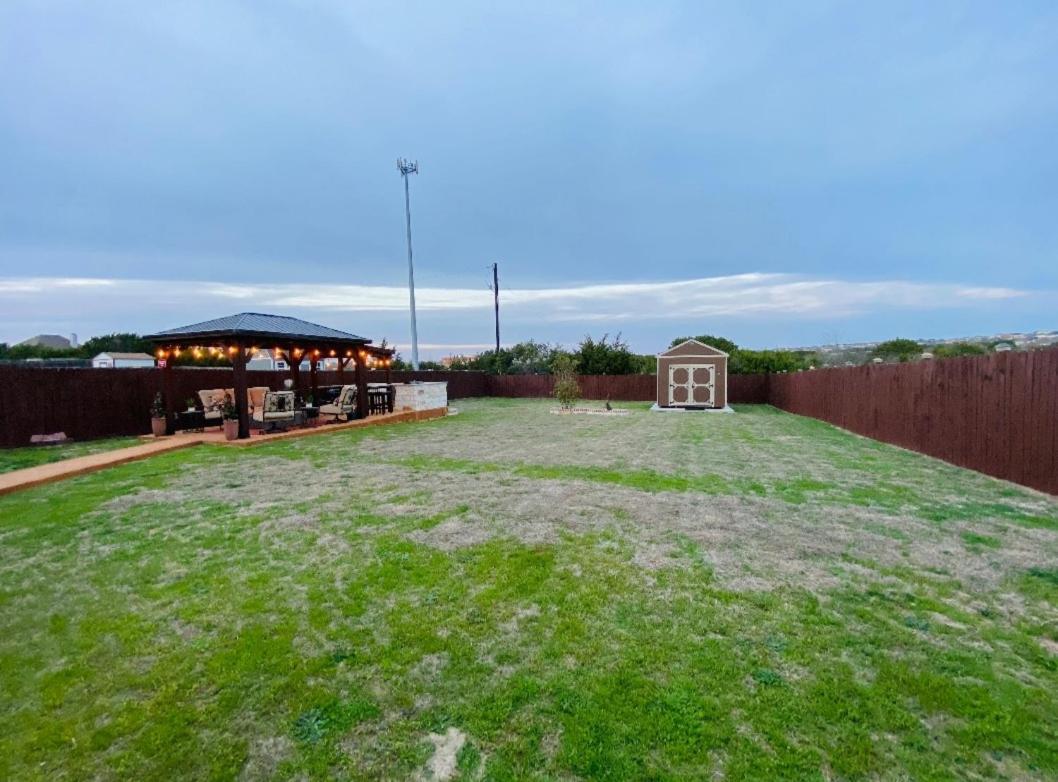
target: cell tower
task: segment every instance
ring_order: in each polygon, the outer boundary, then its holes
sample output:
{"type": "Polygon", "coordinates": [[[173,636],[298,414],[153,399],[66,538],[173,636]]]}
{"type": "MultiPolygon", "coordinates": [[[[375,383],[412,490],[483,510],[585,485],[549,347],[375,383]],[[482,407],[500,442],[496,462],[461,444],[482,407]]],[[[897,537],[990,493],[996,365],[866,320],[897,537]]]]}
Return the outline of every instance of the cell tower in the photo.
{"type": "Polygon", "coordinates": [[[414,278],[410,209],[410,200],[408,178],[408,174],[417,174],[419,170],[418,161],[412,162],[402,158],[398,158],[397,167],[404,181],[405,198],[409,288],[411,323],[411,338],[412,352],[411,359],[412,369],[417,371],[419,367],[414,278]]]}

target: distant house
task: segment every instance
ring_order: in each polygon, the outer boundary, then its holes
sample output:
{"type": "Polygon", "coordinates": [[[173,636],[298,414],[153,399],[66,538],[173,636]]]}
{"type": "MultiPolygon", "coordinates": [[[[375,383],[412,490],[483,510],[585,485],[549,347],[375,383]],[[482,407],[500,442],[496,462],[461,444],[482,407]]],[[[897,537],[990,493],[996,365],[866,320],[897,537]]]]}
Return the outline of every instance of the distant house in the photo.
{"type": "MultiPolygon", "coordinates": [[[[283,358],[276,358],[270,349],[258,349],[247,362],[247,370],[284,371],[289,368],[288,361],[283,358]]],[[[338,358],[320,358],[317,362],[317,370],[336,370],[338,365],[338,358]]],[[[303,359],[299,367],[300,371],[308,372],[312,368],[309,360],[303,359]]]]}
{"type": "Polygon", "coordinates": [[[155,359],[149,354],[140,352],[136,353],[118,352],[104,352],[95,356],[92,360],[92,367],[97,368],[150,368],[155,366],[155,359]]]}
{"type": "Polygon", "coordinates": [[[17,346],[23,346],[44,347],[54,349],[68,349],[74,346],[69,339],[60,335],[50,334],[40,334],[25,340],[17,344],[17,346]]]}

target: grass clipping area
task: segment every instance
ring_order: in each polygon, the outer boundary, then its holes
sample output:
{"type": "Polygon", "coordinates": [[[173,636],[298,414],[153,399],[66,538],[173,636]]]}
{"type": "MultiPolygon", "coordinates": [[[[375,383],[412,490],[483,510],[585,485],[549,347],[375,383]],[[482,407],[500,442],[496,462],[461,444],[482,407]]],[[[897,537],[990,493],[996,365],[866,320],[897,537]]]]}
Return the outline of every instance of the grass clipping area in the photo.
{"type": "Polygon", "coordinates": [[[552,779],[851,779],[1052,778],[1058,775],[1058,504],[1053,499],[765,407],[739,407],[737,416],[659,415],[633,405],[628,416],[551,416],[551,401],[473,400],[460,402],[461,415],[432,422],[347,431],[241,449],[202,446],[0,498],[0,779],[552,779]]]}

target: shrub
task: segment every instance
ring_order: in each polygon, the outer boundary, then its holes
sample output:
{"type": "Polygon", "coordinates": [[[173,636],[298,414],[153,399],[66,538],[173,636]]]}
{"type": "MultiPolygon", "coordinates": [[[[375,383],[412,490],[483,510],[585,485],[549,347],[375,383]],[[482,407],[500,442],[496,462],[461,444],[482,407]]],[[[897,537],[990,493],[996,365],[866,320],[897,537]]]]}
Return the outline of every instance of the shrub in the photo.
{"type": "Polygon", "coordinates": [[[580,399],[581,393],[577,378],[577,366],[572,357],[567,355],[562,355],[555,359],[552,368],[555,378],[553,394],[564,409],[569,409],[580,399]]]}

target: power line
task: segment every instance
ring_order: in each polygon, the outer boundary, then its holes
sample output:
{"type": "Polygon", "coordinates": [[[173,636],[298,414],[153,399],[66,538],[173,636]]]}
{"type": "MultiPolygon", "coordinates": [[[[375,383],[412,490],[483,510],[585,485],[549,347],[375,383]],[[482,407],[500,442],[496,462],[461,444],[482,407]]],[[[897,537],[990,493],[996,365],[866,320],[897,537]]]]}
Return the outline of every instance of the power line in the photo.
{"type": "Polygon", "coordinates": [[[418,371],[419,365],[416,315],[412,242],[411,233],[410,200],[408,178],[408,174],[417,174],[419,170],[418,161],[412,162],[402,158],[398,158],[397,167],[404,181],[406,214],[407,249],[408,265],[412,355],[411,359],[412,369],[418,371]]]}

